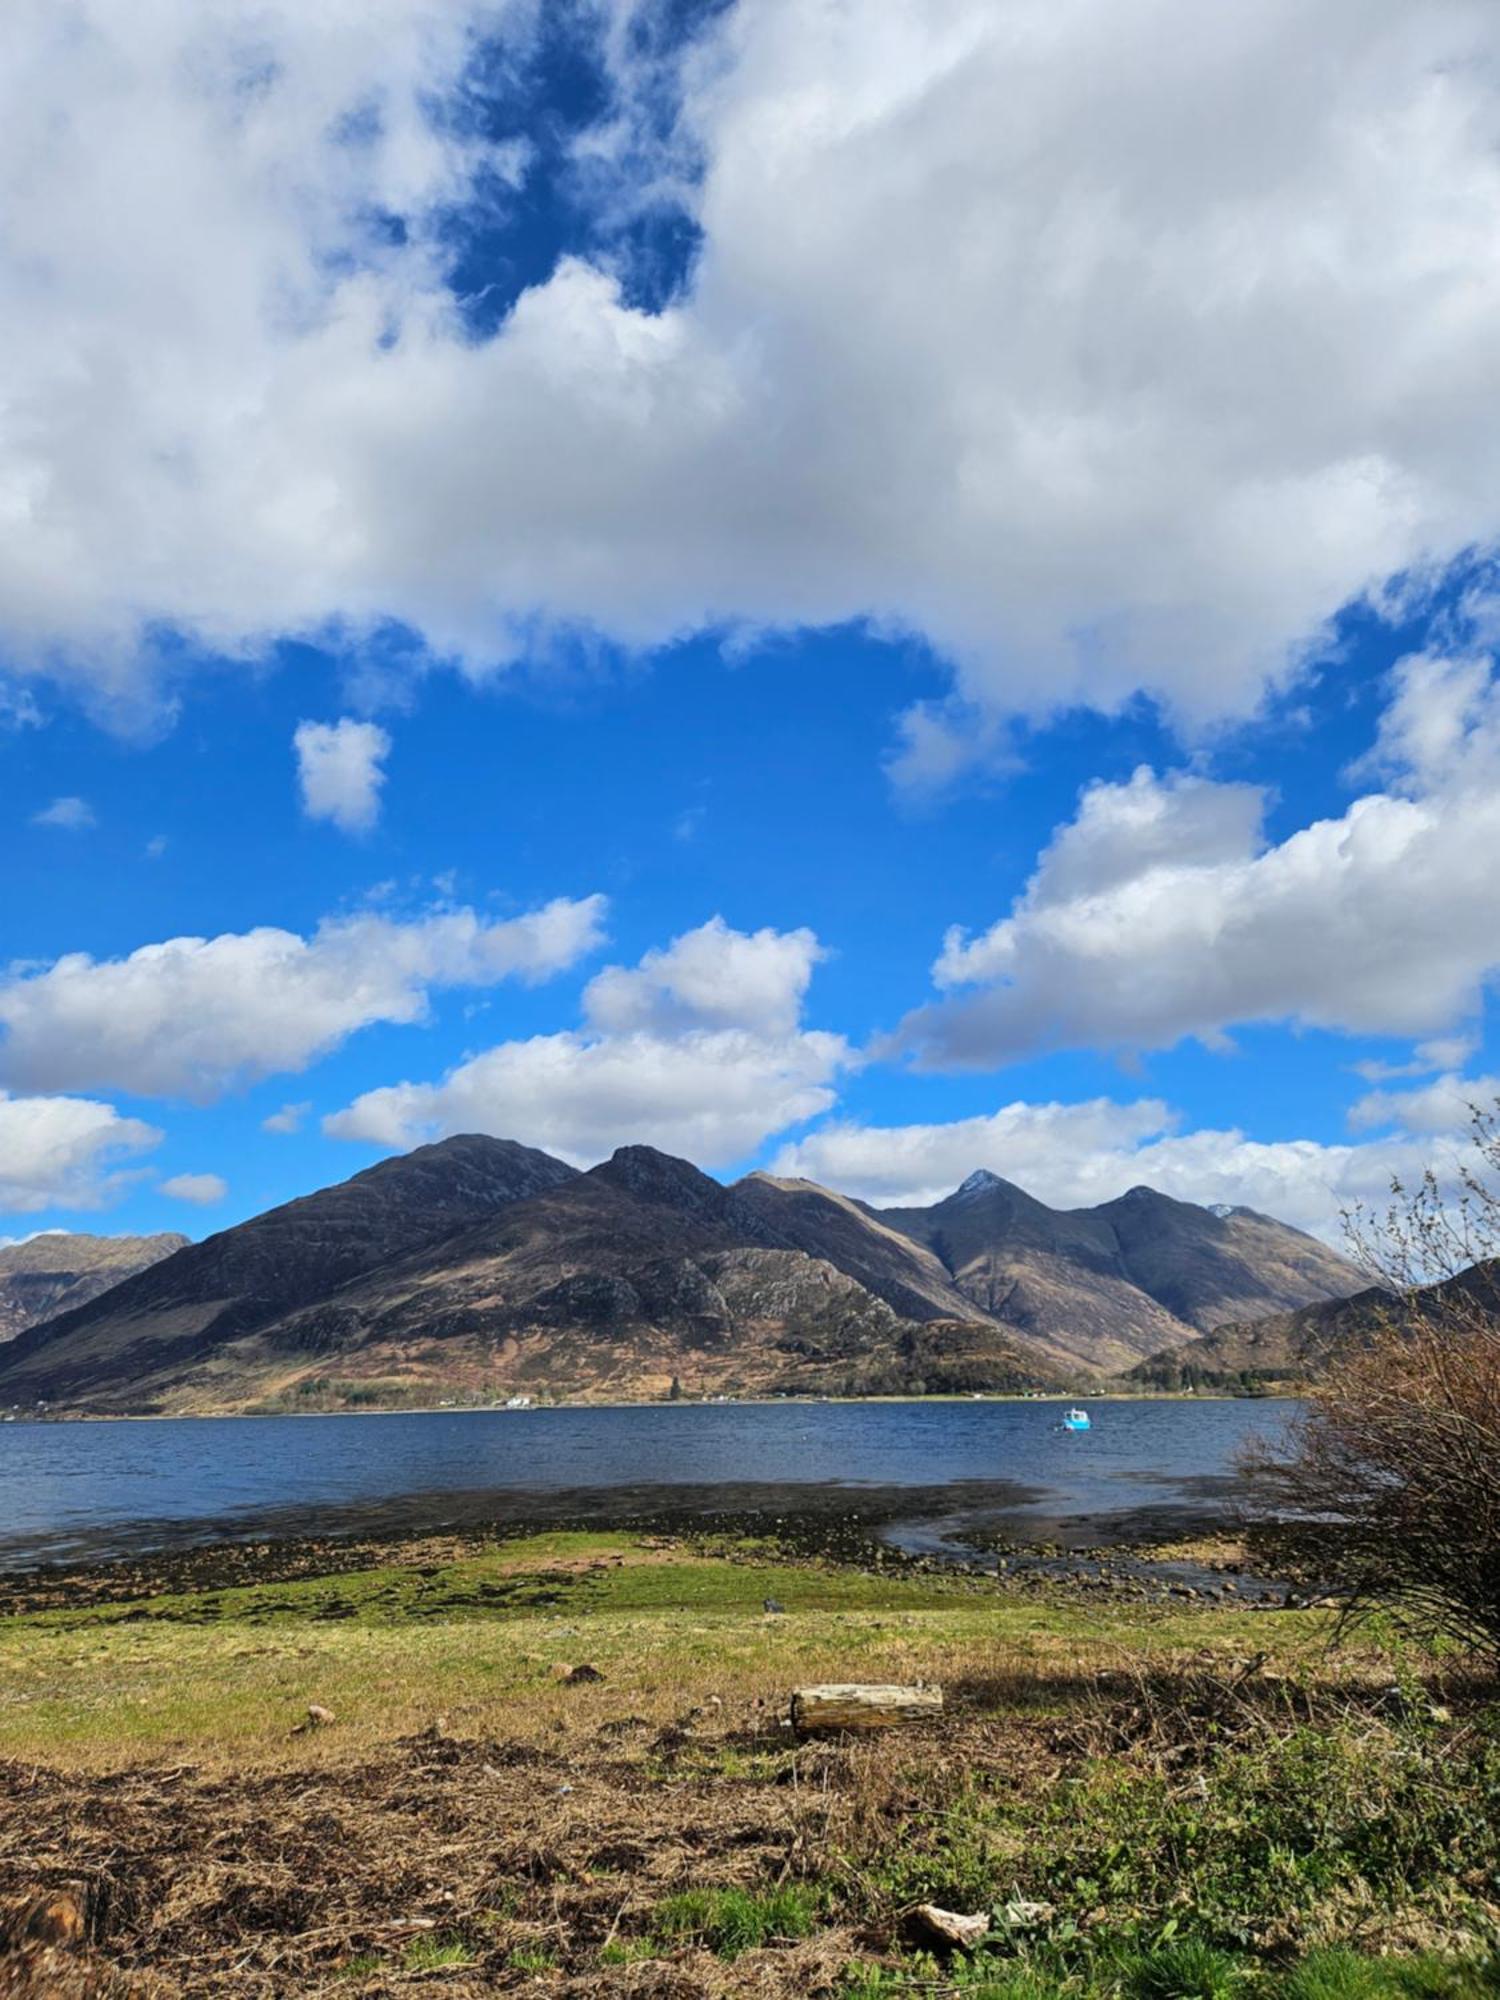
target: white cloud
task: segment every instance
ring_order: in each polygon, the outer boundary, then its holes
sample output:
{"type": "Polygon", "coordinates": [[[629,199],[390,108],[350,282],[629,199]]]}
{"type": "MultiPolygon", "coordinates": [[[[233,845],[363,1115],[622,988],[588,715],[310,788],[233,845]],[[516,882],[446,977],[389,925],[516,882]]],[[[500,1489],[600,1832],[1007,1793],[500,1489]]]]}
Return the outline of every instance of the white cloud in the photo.
{"type": "Polygon", "coordinates": [[[1402,1091],[1377,1090],[1360,1097],[1349,1111],[1349,1124],[1353,1130],[1372,1130],[1394,1127],[1415,1135],[1449,1135],[1465,1132],[1471,1125],[1475,1111],[1493,1113],[1500,1098],[1500,1076],[1467,1077],[1449,1072],[1419,1088],[1402,1091]]]}
{"type": "Polygon", "coordinates": [[[132,1172],[116,1164],[123,1159],[148,1150],[160,1142],[161,1132],[143,1121],[122,1117],[112,1106],[88,1099],[45,1096],[20,1098],[0,1090],[0,1212],[29,1213],[55,1207],[79,1209],[100,1207],[124,1186],[132,1172]]]}
{"type": "Polygon", "coordinates": [[[832,1080],[853,1058],[843,1037],[798,1026],[801,999],[821,949],[810,931],[737,933],[717,918],[643,958],[637,968],[609,968],[592,981],[584,996],[587,1028],[501,1044],[460,1064],[436,1084],[405,1082],[367,1092],[323,1123],[330,1135],[388,1146],[410,1146],[444,1134],[476,1130],[514,1137],[586,1165],[624,1143],[647,1142],[709,1166],[742,1158],[771,1134],[828,1111],[834,1100],[832,1080]]]}
{"type": "MultiPolygon", "coordinates": [[[[137,637],[161,620],[225,650],[396,617],[477,669],[505,659],[541,622],[576,619],[638,644],[713,622],[756,628],[868,616],[925,631],[955,658],[968,701],[1038,710],[1156,688],[1191,718],[1246,711],[1340,605],[1386,579],[1491,540],[1499,526],[1500,14],[1477,0],[1119,6],[1114,0],[760,1],[725,10],[681,75],[682,115],[664,158],[637,130],[589,146],[598,201],[628,204],[638,168],[657,185],[696,149],[705,177],[687,196],[706,235],[691,295],[655,318],[626,304],[612,276],[573,259],[525,295],[496,337],[472,340],[444,291],[444,225],[481,168],[514,179],[526,162],[428,114],[458,97],[477,32],[526,35],[537,10],[476,0],[230,0],[225,6],[14,0],[0,98],[7,404],[0,440],[0,620],[9,656],[75,678],[117,712],[143,700],[137,637]]],[[[639,74],[624,2],[608,8],[623,104],[665,101],[639,74]]],[[[909,731],[918,768],[948,754],[920,722],[909,731]]]]}
{"type": "Polygon", "coordinates": [[[107,962],[72,953],[40,971],[21,970],[0,983],[0,1076],[33,1089],[119,1088],[136,1093],[207,1099],[234,1085],[279,1072],[298,1072],[367,1024],[420,1022],[432,988],[491,985],[510,977],[533,983],[569,968],[600,943],[606,899],[559,900],[519,917],[491,923],[465,908],[405,923],[370,914],[325,921],[309,938],[271,927],[213,938],[178,937],[107,962]]]}
{"type": "Polygon", "coordinates": [[[885,770],[898,790],[918,797],[939,794],[973,771],[996,773],[1016,770],[1020,762],[1000,716],[970,701],[952,697],[939,702],[923,701],[911,705],[899,719],[896,743],[886,759],[885,770]]]}
{"type": "Polygon", "coordinates": [[[719,916],[675,939],[669,947],[647,951],[636,968],[607,967],[594,977],[584,995],[585,1014],[593,1029],[614,1034],[642,1031],[664,1034],[699,1028],[742,1027],[773,1037],[795,1029],[815,965],[826,955],[814,934],[805,928],[783,933],[767,927],[752,934],[735,932],[719,916]]]}
{"type": "Polygon", "coordinates": [[[92,828],[97,824],[96,815],[86,800],[76,796],[60,796],[32,816],[32,824],[58,828],[71,831],[80,831],[92,828]]]}
{"type": "Polygon", "coordinates": [[[392,747],[389,735],[381,726],[345,717],[333,725],[304,721],[295,729],[294,740],[303,810],[310,818],[328,820],[347,833],[367,832],[376,822],[386,774],[382,766],[392,747]]]}
{"type": "Polygon", "coordinates": [[[29,690],[17,688],[0,680],[0,729],[17,730],[41,725],[43,717],[34,697],[29,690]]]}
{"type": "Polygon", "coordinates": [[[270,1133],[282,1135],[290,1135],[299,1132],[312,1106],[310,1101],[286,1103],[276,1112],[268,1115],[262,1121],[262,1129],[270,1133]]]}
{"type": "Polygon", "coordinates": [[[223,1200],[228,1192],[228,1183],[220,1176],[213,1173],[182,1173],[163,1180],[160,1184],[160,1193],[197,1205],[213,1205],[223,1200]]]}
{"type": "Polygon", "coordinates": [[[1442,1070],[1458,1070],[1465,1066],[1480,1044],[1477,1036],[1466,1033],[1427,1040],[1416,1045],[1410,1060],[1396,1064],[1382,1059],[1361,1060],[1350,1065],[1353,1072],[1372,1084],[1425,1075],[1442,1070]]]}
{"type": "Polygon", "coordinates": [[[988,1065],[1039,1049],[1072,1045],[1162,1047],[1192,1035],[1214,1043],[1235,1023],[1276,1022],[1376,1034],[1426,1037],[1440,1059],[1456,1025],[1478,1008],[1486,979],[1500,960],[1500,879],[1491,860],[1500,845],[1500,682],[1489,667],[1422,656],[1399,667],[1377,750],[1390,787],[1356,799],[1342,816],[1313,823],[1274,845],[1262,836],[1265,795],[1255,787],[1139,769],[1127,784],[1096,783],[1084,792],[1075,819],[1058,830],[1010,914],[977,937],[950,930],[933,974],[952,996],[909,1017],[901,1036],[930,1064],[988,1065]]]}
{"type": "Polygon", "coordinates": [[[596,1037],[567,1032],[502,1044],[460,1065],[435,1085],[403,1083],[367,1092],[323,1123],[330,1136],[405,1148],[453,1132],[482,1131],[516,1138],[580,1164],[591,1164],[622,1144],[644,1142],[710,1167],[751,1153],[767,1136],[826,1111],[834,1101],[830,1082],[848,1053],[840,1037],[812,1032],[773,1041],[728,1029],[666,1037],[648,1034],[596,1037]]]}
{"type": "Polygon", "coordinates": [[[1393,1174],[1414,1175],[1433,1157],[1431,1143],[1400,1136],[1376,1143],[1323,1145],[1310,1140],[1256,1141],[1236,1129],[1178,1132],[1176,1114],[1156,1099],[1118,1105],[1103,1099],[1079,1103],[1012,1103],[993,1114],[939,1124],[881,1127],[849,1122],[828,1125],[780,1151],[772,1171],[817,1180],[879,1205],[924,1204],[944,1197],[976,1168],[989,1168],[1054,1207],[1092,1206],[1143,1183],[1187,1202],[1244,1204],[1318,1234],[1336,1246],[1342,1246],[1341,1214],[1358,1202],[1384,1208],[1393,1174]]]}

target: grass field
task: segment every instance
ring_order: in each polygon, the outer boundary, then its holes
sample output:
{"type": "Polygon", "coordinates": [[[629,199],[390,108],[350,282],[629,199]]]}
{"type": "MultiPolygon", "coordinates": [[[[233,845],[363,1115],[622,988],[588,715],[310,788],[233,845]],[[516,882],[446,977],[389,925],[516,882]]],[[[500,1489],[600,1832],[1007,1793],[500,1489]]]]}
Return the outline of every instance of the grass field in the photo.
{"type": "Polygon", "coordinates": [[[1492,1992],[1489,1951],[1500,1906],[1500,1715],[1486,1686],[1373,1636],[1333,1653],[1327,1614],[1153,1604],[783,1558],[767,1545],[553,1534],[491,1545],[426,1543],[363,1569],[0,1619],[0,1893],[11,1905],[71,1885],[90,1935],[67,1953],[33,1946],[0,1960],[0,1994],[543,1993],[828,1995],[850,2000],[950,1992],[1028,2000],[1059,1993],[1165,2000],[1284,1994],[1302,2000],[1492,1992]],[[840,1679],[938,1681],[946,1691],[943,1723],[865,1741],[797,1744],[783,1719],[792,1686],[840,1679]],[[991,1915],[991,1938],[973,1957],[936,1955],[912,1927],[921,1902],[991,1915]],[[600,1679],[558,1678],[586,1662],[600,1679]]]}

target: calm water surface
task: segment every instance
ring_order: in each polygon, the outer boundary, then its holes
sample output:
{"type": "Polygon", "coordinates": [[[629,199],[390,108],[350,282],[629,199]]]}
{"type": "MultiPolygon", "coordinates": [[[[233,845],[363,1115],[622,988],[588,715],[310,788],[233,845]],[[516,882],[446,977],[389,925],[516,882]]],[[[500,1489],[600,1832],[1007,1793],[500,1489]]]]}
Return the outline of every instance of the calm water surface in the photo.
{"type": "Polygon", "coordinates": [[[599,1506],[626,1489],[754,1489],[813,1490],[924,1489],[911,1531],[985,1514],[1024,1525],[1202,1504],[1220,1494],[1245,1439],[1278,1432],[1295,1406],[1283,1401],[1160,1401],[1094,1403],[1092,1432],[1075,1436],[1058,1429],[1062,1405],[1048,1402],[690,1405],[358,1416],[0,1424],[0,1568],[236,1535],[307,1533],[382,1521],[382,1509],[431,1527],[461,1517],[502,1519],[547,1496],[599,1506]]]}

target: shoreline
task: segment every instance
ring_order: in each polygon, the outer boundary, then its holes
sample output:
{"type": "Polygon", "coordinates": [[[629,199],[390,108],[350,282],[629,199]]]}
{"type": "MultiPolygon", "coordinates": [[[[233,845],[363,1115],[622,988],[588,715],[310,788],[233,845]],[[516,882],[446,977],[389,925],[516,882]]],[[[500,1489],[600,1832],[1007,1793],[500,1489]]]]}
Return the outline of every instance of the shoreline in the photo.
{"type": "Polygon", "coordinates": [[[113,1601],[421,1562],[434,1543],[452,1543],[478,1553],[541,1533],[622,1533],[691,1543],[727,1539],[765,1543],[792,1560],[826,1561],[876,1572],[917,1571],[1005,1575],[1013,1579],[1216,1594],[1225,1575],[1242,1602],[1285,1601],[1285,1581],[1252,1575],[1244,1563],[1198,1559],[1192,1545],[1226,1543],[1237,1531],[1226,1483],[1210,1480],[1187,1498],[1104,1512],[1063,1514],[1045,1510],[1045,1490],[1006,1480],[967,1480],[924,1486],[742,1481],[678,1486],[653,1481],[598,1488],[418,1494],[344,1506],[266,1510],[251,1518],[120,1524],[0,1553],[0,1617],[23,1610],[113,1601]]]}
{"type": "Polygon", "coordinates": [[[60,1408],[39,1413],[14,1408],[0,1414],[0,1424],[207,1422],[341,1417],[348,1418],[434,1416],[527,1416],[560,1411],[769,1407],[870,1406],[993,1403],[1006,1404],[1266,1402],[1300,1400],[1308,1385],[1276,1385],[1266,1390],[1236,1394],[1226,1390],[1125,1390],[1121,1389],[1020,1392],[978,1392],[860,1396],[750,1395],[727,1398],[606,1398],[534,1403],[527,1409],[513,1409],[501,1402],[485,1404],[422,1404],[322,1409],[219,1409],[200,1411],[101,1411],[60,1408]]]}

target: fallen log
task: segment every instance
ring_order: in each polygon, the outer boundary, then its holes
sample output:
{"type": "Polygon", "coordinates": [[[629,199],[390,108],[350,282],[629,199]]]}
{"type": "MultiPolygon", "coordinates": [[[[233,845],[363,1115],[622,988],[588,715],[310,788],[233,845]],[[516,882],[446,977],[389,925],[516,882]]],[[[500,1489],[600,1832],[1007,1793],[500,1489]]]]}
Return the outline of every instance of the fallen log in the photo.
{"type": "Polygon", "coordinates": [[[790,1717],[794,1730],[800,1735],[849,1731],[868,1732],[908,1723],[934,1720],[942,1713],[943,1697],[939,1687],[874,1684],[825,1684],[796,1689],[791,1696],[790,1717]]]}

